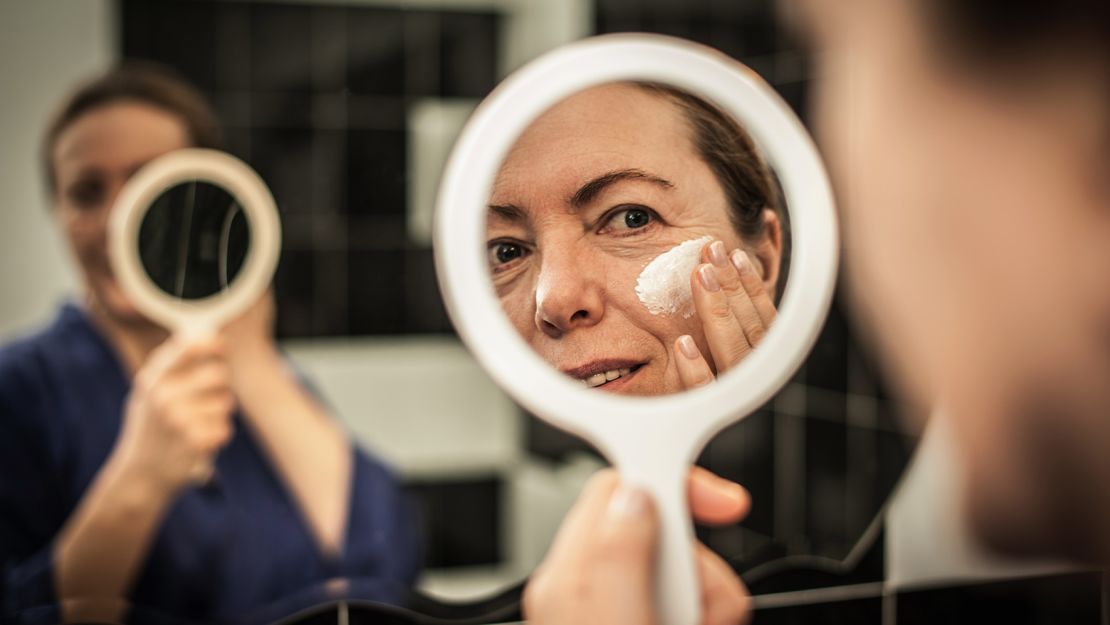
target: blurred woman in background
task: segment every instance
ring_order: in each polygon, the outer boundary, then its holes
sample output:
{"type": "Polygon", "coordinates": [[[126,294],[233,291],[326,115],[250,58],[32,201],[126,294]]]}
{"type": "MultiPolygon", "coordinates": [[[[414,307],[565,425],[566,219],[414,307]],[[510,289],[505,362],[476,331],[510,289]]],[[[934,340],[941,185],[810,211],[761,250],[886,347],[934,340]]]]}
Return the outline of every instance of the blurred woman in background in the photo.
{"type": "Polygon", "coordinates": [[[201,621],[240,617],[309,586],[336,577],[373,579],[373,599],[395,602],[414,579],[419,567],[418,538],[396,480],[384,467],[353,446],[345,432],[295,376],[274,344],[274,302],[269,295],[215,338],[185,344],[139,314],[117,283],[107,259],[106,224],[120,188],[145,163],[176,148],[220,146],[220,129],[212,112],[197,91],[164,69],[144,64],[117,68],[78,89],[62,106],[44,138],[43,164],[55,215],[81,271],[82,298],[66,305],[43,331],[0,349],[0,557],[6,617],[59,603],[68,620],[116,619],[125,604],[201,621]]]}

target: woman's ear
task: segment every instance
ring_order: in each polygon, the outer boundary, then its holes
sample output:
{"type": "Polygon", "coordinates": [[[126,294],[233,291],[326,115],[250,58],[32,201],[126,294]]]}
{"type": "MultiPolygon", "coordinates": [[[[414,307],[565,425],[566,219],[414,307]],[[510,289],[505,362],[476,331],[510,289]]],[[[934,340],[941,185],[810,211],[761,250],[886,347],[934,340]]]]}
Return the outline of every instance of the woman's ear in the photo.
{"type": "Polygon", "coordinates": [[[755,264],[763,280],[765,290],[771,294],[773,299],[777,299],[778,293],[778,280],[781,273],[781,265],[783,254],[783,239],[782,224],[778,215],[774,210],[766,208],[763,211],[764,231],[759,240],[753,248],[755,264]]]}

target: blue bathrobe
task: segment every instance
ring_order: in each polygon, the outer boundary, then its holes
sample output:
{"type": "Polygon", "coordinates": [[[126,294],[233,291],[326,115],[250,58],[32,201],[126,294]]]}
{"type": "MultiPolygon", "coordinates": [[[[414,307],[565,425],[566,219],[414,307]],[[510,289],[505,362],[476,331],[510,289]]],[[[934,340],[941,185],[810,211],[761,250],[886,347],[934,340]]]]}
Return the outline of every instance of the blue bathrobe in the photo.
{"type": "MultiPolygon", "coordinates": [[[[130,599],[135,606],[199,622],[240,621],[335,577],[359,579],[364,599],[393,603],[403,600],[420,567],[419,533],[410,505],[392,474],[381,464],[356,448],[345,552],[336,558],[321,555],[293,499],[239,415],[235,416],[235,434],[216,459],[216,478],[207,486],[186,489],[170,507],[136,577],[130,599]]],[[[53,573],[54,540],[112,450],[118,435],[130,380],[117,357],[80,308],[66,304],[54,322],[41,333],[0,348],[0,599],[0,622],[11,616],[30,621],[56,619],[53,573]]]]}

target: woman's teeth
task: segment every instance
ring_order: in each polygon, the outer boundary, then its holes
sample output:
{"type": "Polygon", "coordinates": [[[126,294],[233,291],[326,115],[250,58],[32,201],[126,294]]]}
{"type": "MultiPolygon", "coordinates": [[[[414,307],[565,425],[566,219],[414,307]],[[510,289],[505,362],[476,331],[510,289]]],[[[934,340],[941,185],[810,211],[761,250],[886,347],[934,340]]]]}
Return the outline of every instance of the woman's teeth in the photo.
{"type": "Polygon", "coordinates": [[[583,380],[584,385],[591,388],[596,387],[618,378],[629,374],[632,368],[622,368],[595,374],[583,380]]]}

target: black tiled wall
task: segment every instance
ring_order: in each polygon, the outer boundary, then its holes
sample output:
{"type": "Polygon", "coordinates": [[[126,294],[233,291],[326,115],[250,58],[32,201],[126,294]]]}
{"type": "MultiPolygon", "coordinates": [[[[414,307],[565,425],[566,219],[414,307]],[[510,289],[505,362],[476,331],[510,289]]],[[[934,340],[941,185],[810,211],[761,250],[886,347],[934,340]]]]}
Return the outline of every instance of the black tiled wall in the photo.
{"type": "Polygon", "coordinates": [[[502,560],[501,539],[502,528],[500,510],[504,498],[501,475],[486,475],[463,479],[423,480],[410,483],[408,490],[416,501],[423,524],[424,536],[428,537],[425,543],[425,567],[434,568],[496,564],[502,560]]]}
{"type": "Polygon", "coordinates": [[[501,16],[492,10],[421,10],[392,6],[353,6],[272,2],[223,2],[208,0],[120,0],[121,50],[123,57],[151,59],[174,67],[206,92],[226,126],[228,149],[256,167],[275,195],[284,224],[283,253],[275,281],[278,304],[278,332],[281,338],[452,332],[431,271],[431,251],[426,243],[411,241],[406,229],[407,141],[406,116],[410,105],[419,98],[481,98],[495,86],[501,16]]]}
{"type": "Polygon", "coordinates": [[[1030,577],[990,582],[977,582],[937,586],[897,592],[880,584],[852,584],[827,587],[815,592],[768,595],[758,598],[752,622],[756,625],[929,625],[942,623],[948,625],[978,625],[1000,623],[1008,625],[1099,625],[1107,621],[1106,573],[1090,571],[1030,577]],[[760,606],[761,601],[773,605],[760,606]]]}

